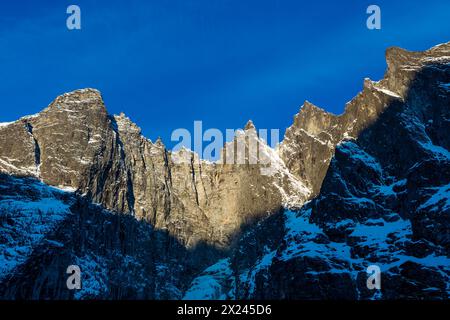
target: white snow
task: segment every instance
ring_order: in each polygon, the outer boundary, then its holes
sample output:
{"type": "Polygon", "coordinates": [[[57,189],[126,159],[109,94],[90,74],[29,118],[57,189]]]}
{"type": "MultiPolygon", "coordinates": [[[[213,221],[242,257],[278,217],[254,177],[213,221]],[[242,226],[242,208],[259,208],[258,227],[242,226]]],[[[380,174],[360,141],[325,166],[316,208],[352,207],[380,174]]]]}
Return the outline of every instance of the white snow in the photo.
{"type": "MultiPolygon", "coordinates": [[[[356,281],[359,273],[371,264],[377,264],[384,273],[409,261],[415,262],[425,267],[429,267],[450,281],[450,261],[448,257],[431,254],[422,258],[406,255],[400,244],[406,241],[411,241],[412,233],[410,220],[404,220],[397,216],[397,220],[388,222],[383,219],[369,219],[362,223],[358,223],[350,219],[345,219],[336,223],[335,227],[351,228],[349,237],[357,240],[358,246],[367,247],[377,255],[378,261],[369,260],[353,255],[350,244],[330,241],[316,241],[318,236],[326,238],[321,228],[310,221],[311,209],[304,209],[298,212],[285,211],[285,223],[286,233],[284,239],[288,246],[282,249],[270,250],[266,247],[266,253],[259,258],[252,267],[243,271],[239,275],[239,280],[248,290],[247,294],[250,298],[256,286],[256,275],[265,276],[264,271],[270,267],[275,259],[279,261],[308,257],[321,259],[324,269],[319,271],[311,270],[304,273],[310,275],[318,275],[322,273],[346,273],[356,281]]],[[[234,283],[233,273],[230,268],[229,260],[224,259],[207,269],[198,277],[194,280],[184,299],[221,299],[233,297],[232,290],[234,283]],[[228,295],[223,293],[228,291],[228,295]]],[[[390,186],[404,184],[405,180],[400,180],[390,186]]],[[[374,295],[372,299],[381,299],[381,295],[374,295]]],[[[441,188],[447,193],[449,185],[441,188]]],[[[437,202],[430,199],[430,203],[437,202]]],[[[448,288],[450,295],[450,284],[448,288]]],[[[446,200],[448,205],[448,196],[446,200]]]]}
{"type": "Polygon", "coordinates": [[[287,231],[287,236],[291,236],[303,232],[316,233],[314,234],[322,233],[322,230],[316,225],[309,222],[308,220],[311,213],[311,208],[301,215],[297,216],[298,213],[291,211],[286,211],[285,214],[286,219],[285,224],[287,231]]]}
{"type": "Polygon", "coordinates": [[[21,117],[20,120],[28,120],[33,119],[38,117],[41,113],[39,111],[39,113],[28,115],[21,117]]]}
{"type": "Polygon", "coordinates": [[[450,91],[450,83],[441,83],[438,85],[442,88],[447,91],[450,91]]]}
{"type": "Polygon", "coordinates": [[[417,209],[419,210],[426,209],[426,208],[430,211],[437,211],[444,212],[449,209],[450,209],[450,184],[449,184],[438,187],[433,188],[429,188],[434,191],[434,194],[423,204],[417,209]]]}
{"type": "Polygon", "coordinates": [[[318,257],[322,259],[328,264],[329,268],[328,272],[340,273],[341,272],[350,273],[352,270],[344,269],[336,262],[340,261],[338,260],[352,262],[350,249],[351,248],[344,243],[330,242],[327,244],[314,242],[315,238],[320,235],[324,236],[323,232],[316,224],[309,222],[309,217],[311,213],[311,208],[305,211],[303,210],[298,213],[290,211],[285,212],[286,218],[286,226],[287,232],[285,237],[285,241],[292,244],[281,252],[280,260],[288,260],[299,257],[318,257]]]}
{"type": "Polygon", "coordinates": [[[426,141],[428,142],[419,142],[420,145],[425,149],[433,153],[436,157],[445,159],[450,160],[450,152],[446,149],[442,147],[435,145],[430,141],[426,141]]]}
{"type": "Polygon", "coordinates": [[[240,276],[240,281],[248,284],[248,294],[253,294],[256,286],[256,276],[259,272],[268,268],[272,263],[274,257],[275,257],[277,250],[269,251],[266,247],[266,254],[262,256],[262,258],[258,260],[252,268],[243,272],[240,276]]]}
{"type": "Polygon", "coordinates": [[[222,259],[215,264],[209,267],[202,272],[198,277],[193,280],[189,289],[183,298],[183,300],[208,300],[212,299],[217,300],[222,300],[226,299],[226,292],[224,292],[224,281],[227,281],[230,276],[231,278],[232,272],[230,267],[230,263],[229,259],[222,259]]]}
{"type": "Polygon", "coordinates": [[[400,99],[403,99],[400,95],[386,88],[382,87],[373,86],[373,88],[380,92],[381,92],[389,96],[400,99]]]}
{"type": "Polygon", "coordinates": [[[411,236],[412,234],[410,221],[401,219],[393,222],[387,222],[382,219],[369,219],[363,224],[357,224],[350,236],[363,238],[363,240],[359,243],[370,247],[374,246],[380,251],[385,251],[389,250],[389,244],[385,241],[388,239],[388,235],[393,234],[397,235],[395,237],[406,239],[407,236],[411,236]]]}
{"type": "Polygon", "coordinates": [[[374,188],[377,194],[386,197],[393,196],[397,196],[397,194],[394,190],[394,187],[399,187],[405,185],[407,181],[407,179],[403,179],[389,185],[384,185],[374,186],[374,188]]]}
{"type": "MultiPolygon", "coordinates": [[[[388,222],[383,219],[369,219],[364,224],[356,223],[354,221],[347,219],[337,223],[336,227],[341,226],[348,226],[353,229],[350,237],[358,237],[360,245],[369,247],[376,251],[381,260],[375,264],[380,266],[381,270],[385,271],[409,261],[413,261],[428,267],[432,267],[439,272],[446,278],[450,280],[449,276],[439,270],[444,269],[450,272],[450,260],[448,257],[431,255],[423,258],[417,258],[407,255],[400,249],[391,246],[392,241],[401,242],[410,239],[412,234],[410,221],[399,218],[397,221],[388,222]]],[[[323,234],[321,229],[316,225],[309,222],[309,217],[311,213],[310,209],[306,210],[302,210],[298,213],[289,211],[285,213],[286,217],[286,226],[287,232],[284,240],[290,243],[287,249],[281,252],[281,259],[286,260],[294,258],[308,256],[321,258],[329,264],[330,269],[325,272],[342,273],[349,273],[355,278],[358,272],[351,267],[344,268],[340,265],[335,264],[336,259],[347,262],[350,266],[359,265],[364,268],[368,264],[372,264],[364,259],[353,257],[350,251],[350,246],[344,243],[331,242],[327,244],[317,243],[313,241],[319,234],[323,234]]]]}
{"type": "Polygon", "coordinates": [[[0,279],[26,260],[27,256],[32,252],[33,248],[43,240],[45,235],[53,229],[69,212],[70,203],[66,203],[56,197],[54,193],[62,192],[44,185],[38,181],[28,184],[21,184],[20,180],[11,178],[16,188],[23,190],[16,195],[5,195],[0,197],[0,218],[6,222],[0,223],[0,232],[6,241],[0,243],[0,279]],[[37,197],[29,199],[20,194],[29,194],[31,193],[37,197]]]}
{"type": "Polygon", "coordinates": [[[4,127],[9,126],[9,125],[14,123],[14,121],[12,122],[4,122],[0,123],[0,128],[4,127]]]}
{"type": "Polygon", "coordinates": [[[72,193],[76,191],[78,189],[68,186],[59,185],[59,186],[53,188],[56,188],[60,190],[65,192],[69,192],[72,193]]]}
{"type": "Polygon", "coordinates": [[[437,63],[442,64],[442,63],[450,61],[450,56],[441,56],[437,57],[428,57],[424,59],[424,62],[429,63],[437,63]]]}
{"type": "Polygon", "coordinates": [[[426,132],[426,128],[416,115],[403,112],[401,115],[402,117],[402,121],[405,127],[415,138],[416,143],[420,145],[424,149],[432,153],[433,156],[438,159],[450,160],[450,152],[446,149],[440,146],[434,144],[426,132]]]}
{"type": "Polygon", "coordinates": [[[79,266],[81,271],[81,284],[82,282],[81,290],[76,290],[74,295],[75,299],[92,299],[98,296],[105,296],[108,285],[108,270],[106,262],[103,257],[94,255],[87,254],[81,257],[77,257],[74,264],[79,266]]]}

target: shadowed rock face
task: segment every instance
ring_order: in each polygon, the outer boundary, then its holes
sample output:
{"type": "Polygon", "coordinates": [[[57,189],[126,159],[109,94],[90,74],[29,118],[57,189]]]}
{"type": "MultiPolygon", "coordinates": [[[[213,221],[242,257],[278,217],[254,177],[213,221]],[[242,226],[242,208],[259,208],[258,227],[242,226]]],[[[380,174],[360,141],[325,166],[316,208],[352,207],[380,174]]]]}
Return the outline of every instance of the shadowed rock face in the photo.
{"type": "Polygon", "coordinates": [[[113,213],[93,203],[87,198],[74,193],[51,187],[33,178],[20,178],[0,173],[0,299],[165,299],[179,299],[194,275],[225,254],[211,246],[202,245],[189,249],[165,231],[155,229],[148,223],[142,220],[137,220],[130,215],[113,213]],[[69,265],[80,266],[82,286],[82,290],[68,290],[66,284],[67,277],[66,270],[69,265]]]}
{"type": "Polygon", "coordinates": [[[312,189],[313,199],[297,211],[286,211],[279,217],[265,220],[244,233],[229,259],[220,261],[207,269],[194,280],[186,298],[201,298],[204,292],[214,292],[215,297],[246,299],[447,299],[450,295],[450,187],[450,135],[450,42],[420,53],[393,48],[387,50],[388,69],[384,79],[378,82],[365,79],[363,91],[347,104],[343,115],[335,116],[306,102],[290,127],[280,148],[280,153],[290,171],[312,189]],[[370,265],[378,265],[382,271],[381,290],[368,290],[366,268],[370,265]],[[209,287],[208,277],[221,284],[218,288],[209,287]],[[279,225],[284,218],[284,231],[279,225]]]}
{"type": "MultiPolygon", "coordinates": [[[[285,204],[301,205],[308,198],[309,190],[289,172],[277,154],[260,140],[253,125],[240,132],[237,138],[242,140],[246,151],[250,142],[260,143],[262,151],[275,163],[274,171],[269,174],[262,173],[260,165],[251,163],[247,155],[245,164],[211,163],[199,160],[197,155],[187,150],[182,150],[174,154],[166,149],[160,140],[154,143],[142,136],[140,128],[124,115],[112,116],[107,113],[100,93],[92,89],[84,89],[65,94],[57,98],[45,109],[37,115],[23,118],[13,123],[0,127],[0,170],[5,173],[37,177],[49,185],[73,188],[110,210],[133,214],[136,218],[148,221],[157,228],[166,230],[189,247],[201,241],[225,247],[232,240],[230,236],[238,231],[241,225],[280,209],[285,204]],[[184,159],[182,163],[173,160],[184,159]]],[[[224,154],[235,148],[235,144],[231,143],[224,147],[224,154]]]]}
{"type": "MultiPolygon", "coordinates": [[[[245,298],[358,299],[381,298],[365,288],[365,268],[370,264],[382,264],[388,280],[382,291],[383,298],[448,298],[450,229],[448,197],[450,178],[449,164],[450,42],[423,52],[411,52],[397,48],[387,49],[386,56],[388,68],[383,80],[376,82],[366,79],[361,92],[347,104],[343,114],[334,116],[306,101],[279,146],[272,150],[260,139],[251,120],[236,136],[235,141],[224,146],[221,160],[216,163],[199,160],[197,154],[185,149],[175,152],[168,151],[159,139],[154,143],[142,136],[140,128],[124,115],[108,115],[99,91],[92,89],[78,90],[58,97],[39,114],[22,118],[12,123],[0,124],[0,171],[10,175],[38,178],[48,185],[75,189],[79,194],[45,196],[70,207],[70,213],[46,238],[62,242],[61,256],[51,258],[53,251],[46,245],[37,247],[19,268],[20,272],[7,278],[8,289],[1,296],[74,298],[64,291],[62,279],[48,275],[47,267],[52,270],[64,267],[73,258],[90,265],[92,259],[115,280],[107,291],[85,297],[136,298],[218,298],[245,298]],[[39,269],[33,293],[28,291],[29,284],[21,272],[39,269]],[[125,256],[131,256],[134,267],[120,275],[113,273],[115,264],[129,266],[125,256]],[[88,203],[93,202],[110,211],[127,214],[115,222],[113,214],[88,203]],[[248,150],[255,144],[260,146],[257,163],[248,150]],[[234,151],[234,159],[244,158],[245,164],[233,164],[226,160],[234,151]],[[194,275],[208,264],[213,264],[201,274],[188,286],[194,275]],[[120,282],[131,277],[133,286],[125,287],[120,282]],[[144,278],[144,287],[139,287],[140,277],[144,278]],[[269,171],[265,162],[260,157],[271,162],[269,171]],[[235,147],[243,142],[243,150],[235,147]]],[[[23,183],[5,178],[0,182],[0,207],[9,210],[10,192],[17,189],[17,201],[21,203],[21,193],[35,202],[44,196],[36,182],[23,183]]],[[[16,217],[0,216],[0,228],[12,224],[21,225],[23,216],[19,212],[16,217]]],[[[21,236],[14,233],[1,241],[14,243],[21,236]]],[[[50,224],[39,210],[33,210],[43,224],[50,224]]]]}

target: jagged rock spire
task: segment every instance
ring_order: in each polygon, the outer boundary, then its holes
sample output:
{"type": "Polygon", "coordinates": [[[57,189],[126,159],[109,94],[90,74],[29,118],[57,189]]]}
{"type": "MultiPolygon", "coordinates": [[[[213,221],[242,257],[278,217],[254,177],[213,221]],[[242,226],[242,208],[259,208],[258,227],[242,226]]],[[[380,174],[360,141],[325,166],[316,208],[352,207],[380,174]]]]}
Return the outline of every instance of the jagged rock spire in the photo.
{"type": "Polygon", "coordinates": [[[245,131],[250,130],[256,130],[256,128],[252,120],[248,120],[248,121],[245,126],[244,129],[245,131]]]}

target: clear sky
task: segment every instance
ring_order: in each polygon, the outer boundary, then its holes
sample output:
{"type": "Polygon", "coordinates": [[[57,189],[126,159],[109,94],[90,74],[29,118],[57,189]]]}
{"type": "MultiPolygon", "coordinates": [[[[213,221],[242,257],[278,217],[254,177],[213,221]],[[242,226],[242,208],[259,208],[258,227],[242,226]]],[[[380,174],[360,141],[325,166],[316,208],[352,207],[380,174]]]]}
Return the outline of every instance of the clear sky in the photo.
{"type": "Polygon", "coordinates": [[[68,0],[0,1],[0,89],[1,105],[0,122],[14,120],[24,115],[36,113],[48,105],[57,95],[80,88],[92,87],[100,90],[110,113],[124,112],[143,129],[144,134],[154,141],[159,135],[170,148],[170,135],[175,128],[193,128],[193,120],[202,120],[205,128],[242,128],[248,119],[252,119],[257,128],[280,128],[284,133],[305,99],[334,113],[341,113],[346,102],[361,90],[364,76],[376,80],[382,78],[385,68],[384,50],[390,46],[400,46],[412,50],[423,50],[439,43],[450,41],[450,0],[409,1],[359,0],[328,1],[272,0],[161,0],[140,1],[132,0],[112,1],[68,0]],[[382,30],[366,29],[366,9],[372,3],[381,7],[382,30]],[[66,9],[71,3],[80,6],[82,29],[69,31],[66,27],[66,9]]]}

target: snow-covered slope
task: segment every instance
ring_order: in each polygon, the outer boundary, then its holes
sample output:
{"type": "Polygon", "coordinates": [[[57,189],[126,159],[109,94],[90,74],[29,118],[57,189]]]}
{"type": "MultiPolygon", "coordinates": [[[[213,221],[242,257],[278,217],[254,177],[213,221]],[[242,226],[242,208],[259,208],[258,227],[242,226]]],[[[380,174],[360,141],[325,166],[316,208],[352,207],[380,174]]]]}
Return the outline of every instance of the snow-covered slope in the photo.
{"type": "MultiPolygon", "coordinates": [[[[99,205],[90,203],[89,199],[71,191],[63,190],[49,186],[34,178],[14,177],[0,173],[0,299],[170,299],[182,298],[181,289],[187,281],[191,281],[192,274],[201,270],[210,260],[201,261],[198,255],[185,249],[180,243],[163,232],[157,231],[148,223],[137,220],[131,216],[105,210],[99,205]],[[80,266],[82,290],[69,290],[66,285],[67,268],[72,265],[80,266]],[[191,263],[194,255],[197,260],[195,264],[191,263]]],[[[214,260],[217,255],[205,250],[203,254],[214,260]]]]}
{"type": "MultiPolygon", "coordinates": [[[[215,291],[228,298],[287,299],[450,299],[450,218],[449,195],[450,171],[449,151],[450,147],[450,95],[444,84],[450,80],[449,43],[422,53],[413,53],[393,47],[387,51],[388,69],[385,79],[379,82],[365,81],[364,90],[347,105],[345,114],[334,116],[308,103],[303,106],[280,149],[287,166],[298,177],[317,176],[318,180],[306,179],[316,196],[299,210],[284,212],[284,231],[281,235],[274,233],[279,227],[279,222],[270,220],[247,232],[229,260],[229,278],[220,277],[221,289],[216,287],[215,291]],[[371,264],[381,269],[381,290],[368,290],[366,283],[368,278],[367,269],[371,264]],[[273,231],[265,237],[256,236],[267,229],[273,231]],[[320,170],[321,163],[318,159],[324,160],[327,166],[325,171],[320,170]],[[306,160],[300,156],[304,151],[308,150],[306,160]],[[258,240],[258,245],[247,243],[258,240]]],[[[210,282],[197,281],[206,274],[201,274],[194,282],[196,293],[203,292],[199,285],[210,282]]]]}
{"type": "Polygon", "coordinates": [[[24,180],[5,176],[0,176],[0,280],[28,258],[32,252],[33,248],[45,240],[45,235],[55,229],[66,217],[70,213],[69,208],[73,199],[63,191],[49,187],[37,181],[29,179],[24,180]]]}

